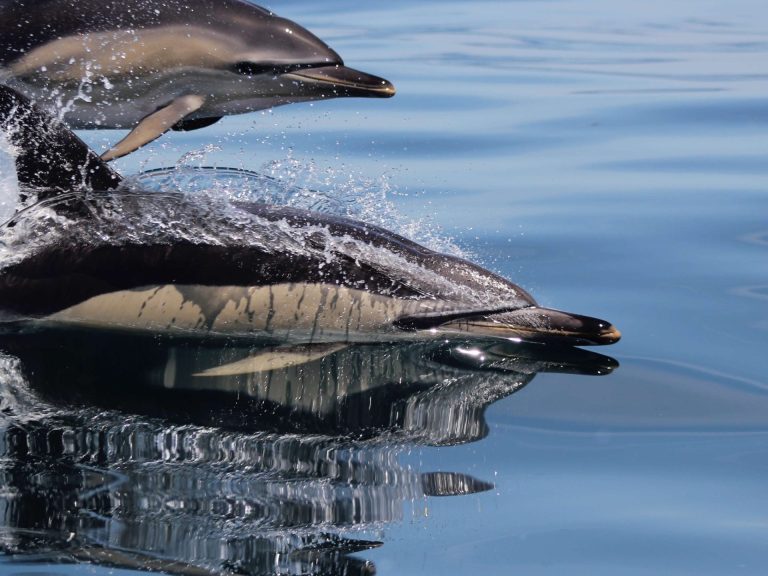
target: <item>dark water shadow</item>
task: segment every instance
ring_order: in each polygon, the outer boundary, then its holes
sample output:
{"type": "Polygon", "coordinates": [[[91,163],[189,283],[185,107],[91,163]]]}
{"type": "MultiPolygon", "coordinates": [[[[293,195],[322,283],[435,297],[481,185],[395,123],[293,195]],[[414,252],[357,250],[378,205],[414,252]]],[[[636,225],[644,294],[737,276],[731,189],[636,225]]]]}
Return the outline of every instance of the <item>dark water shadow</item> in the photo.
{"type": "Polygon", "coordinates": [[[0,498],[0,545],[12,563],[90,563],[101,566],[179,574],[371,574],[376,568],[357,553],[383,544],[359,534],[402,519],[407,502],[426,497],[467,495],[492,489],[494,484],[459,471],[418,470],[399,461],[404,451],[415,445],[452,445],[480,440],[489,432],[483,413],[490,404],[523,388],[540,372],[606,375],[618,365],[613,359],[582,350],[481,342],[443,342],[348,346],[266,372],[252,369],[277,353],[272,347],[241,342],[179,341],[101,333],[47,331],[1,339],[0,472],[3,488],[0,498]]]}

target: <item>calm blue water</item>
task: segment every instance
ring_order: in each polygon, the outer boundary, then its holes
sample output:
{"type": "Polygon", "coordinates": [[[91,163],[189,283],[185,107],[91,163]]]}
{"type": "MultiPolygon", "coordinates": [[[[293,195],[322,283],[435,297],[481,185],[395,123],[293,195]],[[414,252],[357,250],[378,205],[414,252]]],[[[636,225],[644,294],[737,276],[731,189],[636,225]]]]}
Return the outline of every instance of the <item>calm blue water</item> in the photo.
{"type": "MultiPolygon", "coordinates": [[[[545,372],[512,395],[510,388],[484,412],[487,431],[452,447],[406,434],[396,441],[327,446],[313,437],[238,438],[215,432],[209,452],[183,458],[138,450],[137,458],[115,456],[125,440],[112,424],[92,425],[105,446],[102,454],[81,438],[62,474],[93,476],[59,492],[32,491],[55,525],[35,527],[32,549],[46,562],[51,530],[76,534],[119,550],[189,560],[222,556],[254,573],[330,573],[375,570],[380,574],[626,574],[762,574],[768,561],[768,384],[766,350],[768,342],[768,10],[759,0],[598,1],[391,1],[387,3],[282,1],[269,7],[307,26],[341,53],[347,64],[391,79],[399,94],[387,101],[339,100],[226,119],[208,130],[167,136],[118,164],[126,173],[175,164],[185,152],[184,164],[244,167],[353,198],[361,212],[379,216],[435,242],[451,239],[473,258],[529,289],[542,304],[606,318],[624,332],[621,343],[604,350],[622,365],[602,378],[545,372]],[[297,470],[215,457],[231,443],[233,454],[272,454],[285,442],[302,442],[326,455],[326,466],[358,465],[379,480],[367,482],[347,473],[303,479],[297,470]],[[381,547],[358,551],[336,544],[336,556],[317,561],[260,552],[257,536],[290,551],[288,540],[348,538],[381,542],[381,547]],[[282,509],[327,504],[337,515],[310,521],[250,522],[242,507],[256,501],[282,509]],[[432,496],[422,474],[451,471],[495,486],[447,497],[432,496]],[[108,486],[107,475],[130,480],[124,488],[105,489],[97,506],[82,486],[108,486]],[[177,516],[168,511],[184,500],[185,493],[197,513],[177,516]],[[50,503],[76,495],[81,504],[50,503]],[[149,535],[131,538],[141,524],[149,535]],[[207,550],[189,549],[197,538],[207,550]],[[358,505],[375,511],[347,513],[358,505]]],[[[3,574],[121,573],[131,565],[121,559],[86,565],[25,564],[21,555],[0,564],[3,574]]],[[[147,445],[180,442],[173,431],[147,423],[147,445]]],[[[116,132],[82,134],[98,148],[115,141],[116,132]]],[[[7,487],[24,483],[22,471],[4,472],[7,487]]],[[[300,451],[293,461],[320,468],[320,461],[300,451]]],[[[82,424],[62,424],[54,430],[82,430],[82,424]]],[[[470,386],[482,386],[483,377],[471,374],[470,386]]],[[[39,433],[53,446],[50,428],[39,433]]]]}

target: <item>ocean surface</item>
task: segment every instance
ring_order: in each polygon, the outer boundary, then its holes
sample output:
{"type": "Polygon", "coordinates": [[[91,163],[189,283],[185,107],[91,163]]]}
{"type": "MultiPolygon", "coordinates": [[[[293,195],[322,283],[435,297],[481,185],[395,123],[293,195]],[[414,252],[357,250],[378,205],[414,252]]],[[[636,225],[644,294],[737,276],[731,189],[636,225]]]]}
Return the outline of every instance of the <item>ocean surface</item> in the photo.
{"type": "MultiPolygon", "coordinates": [[[[361,422],[350,411],[287,431],[279,421],[255,432],[131,411],[129,399],[95,391],[94,406],[61,411],[57,394],[74,381],[47,353],[48,342],[6,351],[0,361],[4,396],[35,413],[0,423],[0,548],[0,574],[126,574],[142,568],[177,573],[452,575],[761,575],[768,563],[768,8],[763,0],[612,0],[318,2],[283,0],[268,7],[306,26],[336,49],[350,66],[385,77],[399,90],[391,100],[342,99],[231,117],[205,130],[170,134],[115,164],[126,174],[169,166],[244,168],[272,178],[286,198],[306,189],[350,214],[395,229],[432,246],[465,255],[528,289],[543,305],[608,319],[624,333],[619,344],[595,351],[613,358],[518,358],[490,366],[464,360],[459,350],[401,348],[358,352],[337,362],[424,381],[401,397],[366,396],[387,422],[361,422]]],[[[94,353],[92,381],[120,382],[119,362],[99,364],[94,353]]],[[[96,149],[105,149],[121,132],[80,132],[96,149]]],[[[81,350],[106,346],[83,337],[71,344],[81,350]]],[[[151,358],[151,351],[123,347],[126,356],[151,358]]]]}

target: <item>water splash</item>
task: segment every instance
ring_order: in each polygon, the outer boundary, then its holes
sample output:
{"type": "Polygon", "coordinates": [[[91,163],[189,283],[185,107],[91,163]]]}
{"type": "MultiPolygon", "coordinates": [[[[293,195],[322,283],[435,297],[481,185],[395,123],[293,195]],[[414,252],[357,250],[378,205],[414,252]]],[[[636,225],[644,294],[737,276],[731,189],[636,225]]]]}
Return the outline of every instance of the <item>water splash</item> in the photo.
{"type": "Polygon", "coordinates": [[[40,397],[38,393],[28,385],[22,373],[20,359],[0,351],[0,428],[7,422],[12,420],[16,426],[24,426],[25,423],[56,414],[58,409],[40,397]]]}
{"type": "Polygon", "coordinates": [[[414,218],[403,214],[396,201],[397,197],[404,195],[393,182],[389,174],[372,177],[352,172],[344,165],[336,167],[320,167],[313,161],[299,160],[290,155],[283,159],[268,161],[257,171],[235,168],[203,166],[203,161],[212,148],[207,148],[184,155],[175,167],[150,170],[129,178],[129,184],[134,187],[158,191],[181,191],[187,194],[205,194],[233,201],[260,202],[309,210],[351,218],[388,229],[437,251],[463,257],[468,256],[440,227],[430,216],[414,218]]]}
{"type": "Polygon", "coordinates": [[[15,153],[13,147],[2,132],[0,132],[0,221],[5,221],[13,215],[18,199],[19,190],[14,163],[14,157],[15,153]]]}

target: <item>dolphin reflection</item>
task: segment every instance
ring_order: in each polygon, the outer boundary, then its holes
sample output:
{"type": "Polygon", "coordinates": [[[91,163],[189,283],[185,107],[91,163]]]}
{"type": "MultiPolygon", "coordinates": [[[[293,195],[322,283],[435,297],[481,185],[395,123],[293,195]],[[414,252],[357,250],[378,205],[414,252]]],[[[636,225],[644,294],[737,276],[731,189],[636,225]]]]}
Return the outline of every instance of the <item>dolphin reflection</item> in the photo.
{"type": "Polygon", "coordinates": [[[487,491],[494,485],[460,472],[422,471],[399,461],[404,449],[415,444],[450,445],[481,439],[489,431],[483,416],[487,406],[528,384],[538,372],[555,371],[594,375],[612,372],[616,361],[589,351],[481,342],[438,342],[350,346],[300,364],[256,372],[219,370],[205,377],[206,371],[264,355],[270,348],[241,342],[165,341],[144,337],[70,331],[46,331],[13,336],[0,340],[0,380],[3,384],[0,438],[0,472],[6,483],[0,497],[0,517],[5,535],[0,544],[6,552],[38,562],[86,561],[107,566],[182,574],[247,573],[251,574],[374,573],[373,563],[352,555],[382,543],[351,537],[353,533],[401,520],[406,503],[429,496],[452,496],[487,491]]]}

